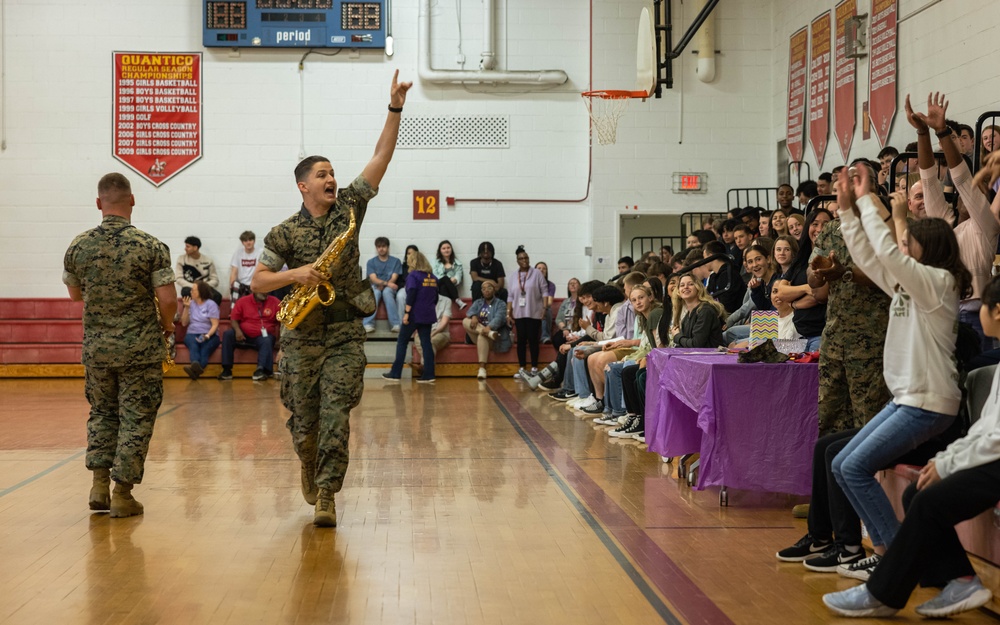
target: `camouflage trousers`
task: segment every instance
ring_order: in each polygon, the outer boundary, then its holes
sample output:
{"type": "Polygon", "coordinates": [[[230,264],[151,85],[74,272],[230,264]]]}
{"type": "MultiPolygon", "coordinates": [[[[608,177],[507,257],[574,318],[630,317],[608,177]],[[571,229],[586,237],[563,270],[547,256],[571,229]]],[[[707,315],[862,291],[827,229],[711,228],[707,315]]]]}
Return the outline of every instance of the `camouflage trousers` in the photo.
{"type": "Polygon", "coordinates": [[[85,393],[91,409],[87,424],[88,442],[85,462],[88,469],[109,468],[112,479],[120,483],[137,484],[142,481],[144,465],[158,410],[161,404],[163,391],[161,362],[149,364],[113,368],[89,366],[85,367],[85,393]]]}
{"type": "Polygon", "coordinates": [[[821,350],[819,364],[819,400],[818,411],[820,436],[855,428],[861,428],[884,407],[891,398],[884,379],[882,355],[879,351],[876,357],[860,358],[848,356],[842,359],[830,356],[828,352],[821,350]]]}
{"type": "Polygon", "coordinates": [[[363,377],[367,362],[364,350],[365,333],[360,320],[328,325],[322,337],[303,338],[282,336],[283,357],[279,364],[282,402],[292,414],[286,423],[297,455],[302,463],[316,465],[316,485],[337,493],[342,487],[349,460],[350,411],[360,402],[364,387],[363,377]]]}

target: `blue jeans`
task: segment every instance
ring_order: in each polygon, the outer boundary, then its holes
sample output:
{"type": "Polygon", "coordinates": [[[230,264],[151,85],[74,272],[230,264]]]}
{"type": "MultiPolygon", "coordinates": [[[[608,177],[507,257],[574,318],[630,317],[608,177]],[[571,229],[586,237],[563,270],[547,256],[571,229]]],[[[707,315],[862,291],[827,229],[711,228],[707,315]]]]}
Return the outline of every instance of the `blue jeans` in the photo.
{"type": "Polygon", "coordinates": [[[236,348],[247,349],[253,349],[258,352],[258,360],[257,367],[270,374],[273,369],[273,349],[275,338],[272,334],[266,337],[261,336],[253,338],[247,337],[243,343],[236,342],[235,330],[230,329],[223,332],[222,343],[222,367],[230,371],[233,365],[236,348]]]}
{"type": "Polygon", "coordinates": [[[589,375],[587,368],[585,359],[578,359],[574,355],[570,364],[571,372],[574,378],[574,388],[580,397],[585,398],[591,395],[589,375]]]}
{"type": "Polygon", "coordinates": [[[818,336],[806,338],[807,343],[806,344],[805,352],[810,352],[819,351],[821,347],[822,336],[820,335],[818,336]]]}
{"type": "Polygon", "coordinates": [[[605,372],[605,381],[606,381],[604,402],[606,410],[615,416],[621,416],[626,413],[623,390],[622,371],[625,366],[636,364],[633,360],[624,360],[610,363],[609,370],[605,372]]]}
{"type": "Polygon", "coordinates": [[[385,308],[389,323],[393,328],[401,325],[398,306],[395,298],[397,293],[387,286],[383,288],[377,288],[373,286],[373,291],[375,298],[376,305],[373,314],[363,319],[363,325],[366,327],[374,327],[374,322],[380,302],[385,298],[385,308]]]}
{"type": "Polygon", "coordinates": [[[734,342],[749,339],[750,333],[750,325],[736,325],[724,331],[723,336],[724,344],[727,346],[734,342]]]}
{"type": "Polygon", "coordinates": [[[874,546],[889,546],[900,526],[893,508],[880,484],[875,479],[875,474],[898,457],[946,430],[955,419],[955,415],[947,415],[907,406],[898,405],[890,401],[834,458],[831,467],[834,477],[858,514],[865,524],[874,546]]]}
{"type": "Polygon", "coordinates": [[[184,342],[188,349],[190,354],[191,363],[198,362],[204,369],[207,365],[209,359],[214,351],[221,344],[217,332],[200,344],[196,341],[196,337],[202,335],[189,334],[185,335],[184,342]]]}
{"type": "Polygon", "coordinates": [[[575,347],[571,347],[566,355],[566,371],[563,372],[563,382],[560,390],[575,392],[575,381],[572,367],[575,360],[576,360],[574,354],[575,347]]]}
{"type": "Polygon", "coordinates": [[[412,323],[403,325],[398,336],[396,353],[394,362],[390,371],[390,376],[400,379],[406,353],[411,338],[415,331],[420,337],[423,360],[423,372],[421,379],[429,380],[435,378],[435,365],[433,349],[430,337],[432,324],[416,324],[412,323]]]}

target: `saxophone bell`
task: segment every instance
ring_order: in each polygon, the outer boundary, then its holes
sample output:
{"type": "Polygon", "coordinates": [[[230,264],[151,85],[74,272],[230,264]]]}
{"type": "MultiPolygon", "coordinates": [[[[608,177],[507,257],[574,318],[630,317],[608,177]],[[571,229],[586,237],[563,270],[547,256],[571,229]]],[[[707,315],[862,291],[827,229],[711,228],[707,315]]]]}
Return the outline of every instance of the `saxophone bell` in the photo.
{"type": "Polygon", "coordinates": [[[334,302],[336,295],[332,285],[327,281],[319,283],[316,287],[316,296],[321,304],[325,306],[329,306],[334,302]]]}

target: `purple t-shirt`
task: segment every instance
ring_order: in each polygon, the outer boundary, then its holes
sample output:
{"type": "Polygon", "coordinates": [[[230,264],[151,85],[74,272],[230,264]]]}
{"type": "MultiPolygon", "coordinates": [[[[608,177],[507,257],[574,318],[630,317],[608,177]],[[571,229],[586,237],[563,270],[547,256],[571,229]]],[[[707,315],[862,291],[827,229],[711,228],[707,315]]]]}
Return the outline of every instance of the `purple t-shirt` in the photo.
{"type": "Polygon", "coordinates": [[[405,286],[406,292],[406,304],[410,307],[409,320],[410,324],[433,324],[437,322],[436,306],[438,295],[438,286],[436,277],[432,274],[412,269],[408,274],[405,286]]]}
{"type": "Polygon", "coordinates": [[[529,268],[526,273],[519,270],[513,273],[507,282],[509,294],[507,302],[511,306],[513,318],[530,318],[541,319],[543,315],[544,298],[548,295],[548,283],[540,271],[534,268],[529,268]]]}
{"type": "Polygon", "coordinates": [[[189,324],[186,333],[198,335],[207,333],[211,328],[211,319],[219,319],[220,313],[218,305],[211,299],[204,300],[200,305],[192,299],[189,305],[189,324]]]}

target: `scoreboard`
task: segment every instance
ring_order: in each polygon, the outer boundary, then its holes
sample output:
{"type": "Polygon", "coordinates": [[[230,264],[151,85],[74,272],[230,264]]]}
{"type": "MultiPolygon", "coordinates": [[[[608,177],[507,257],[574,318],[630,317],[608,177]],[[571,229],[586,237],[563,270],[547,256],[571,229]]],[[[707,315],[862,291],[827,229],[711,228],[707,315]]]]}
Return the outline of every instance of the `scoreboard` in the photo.
{"type": "Polygon", "coordinates": [[[203,0],[204,16],[203,45],[207,47],[249,47],[272,48],[294,47],[317,48],[386,48],[386,4],[389,0],[360,1],[350,0],[203,0]]]}

